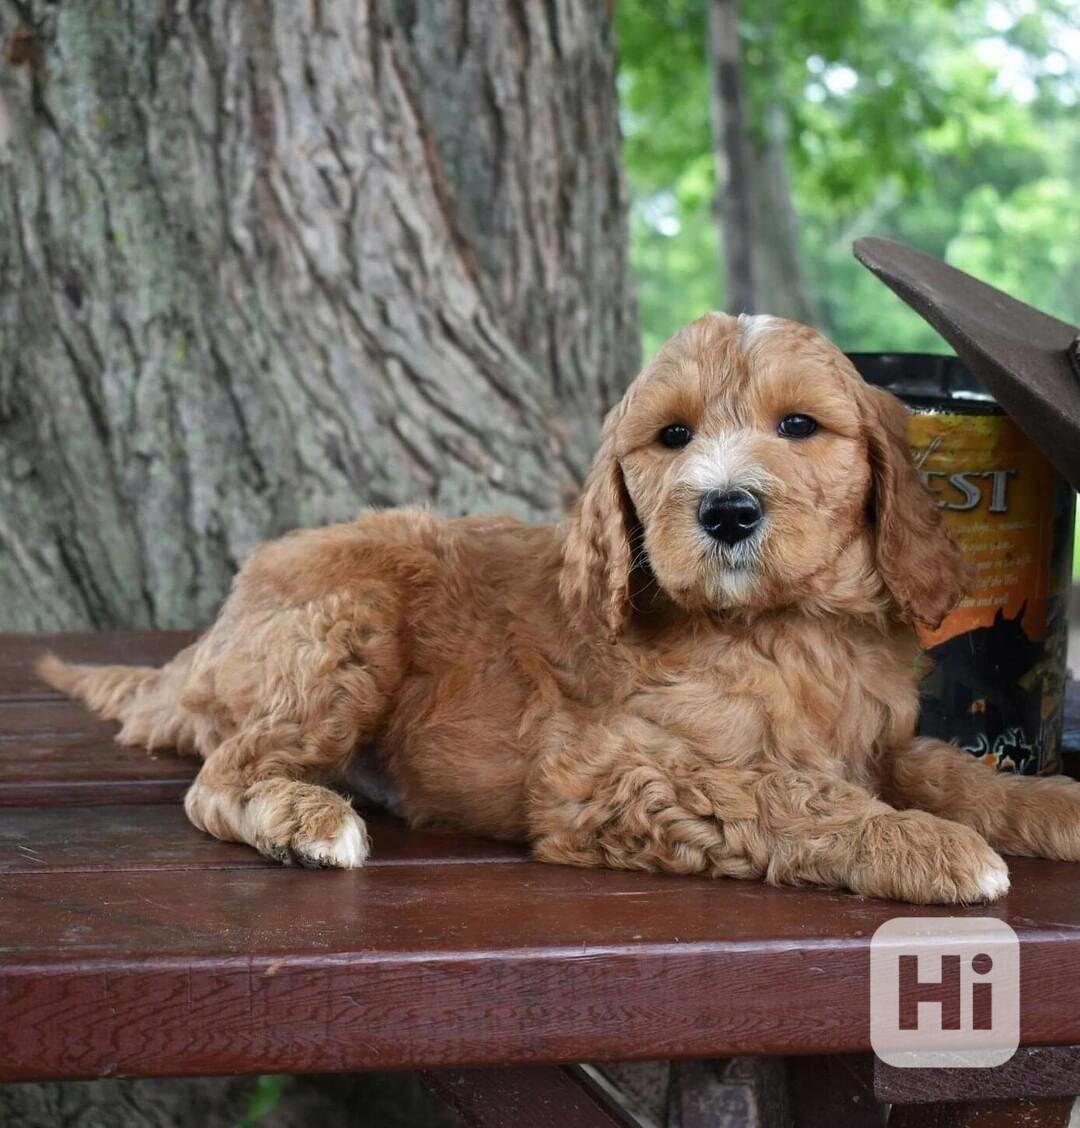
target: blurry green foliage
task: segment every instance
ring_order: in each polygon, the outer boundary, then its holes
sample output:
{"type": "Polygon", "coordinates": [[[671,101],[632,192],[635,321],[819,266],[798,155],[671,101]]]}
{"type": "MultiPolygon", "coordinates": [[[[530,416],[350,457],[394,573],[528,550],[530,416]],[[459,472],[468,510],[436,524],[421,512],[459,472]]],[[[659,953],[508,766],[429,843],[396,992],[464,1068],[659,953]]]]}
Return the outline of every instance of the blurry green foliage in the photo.
{"type": "MultiPolygon", "coordinates": [[[[847,350],[946,350],[937,335],[851,257],[851,241],[862,233],[894,237],[937,255],[1068,321],[1080,322],[1080,10],[1073,0],[831,0],[743,0],[740,10],[746,92],[753,129],[760,130],[769,106],[779,106],[789,125],[787,148],[804,275],[822,329],[847,350]]],[[[723,308],[715,226],[704,0],[619,0],[617,10],[626,159],[633,196],[632,255],[638,279],[645,351],[653,350],[674,328],[709,308],[723,308]]]]}
{"type": "Polygon", "coordinates": [[[253,1090],[245,1115],[237,1124],[237,1128],[255,1128],[263,1118],[275,1110],[280,1102],[283,1093],[290,1081],[289,1075],[261,1075],[256,1078],[253,1090]]]}

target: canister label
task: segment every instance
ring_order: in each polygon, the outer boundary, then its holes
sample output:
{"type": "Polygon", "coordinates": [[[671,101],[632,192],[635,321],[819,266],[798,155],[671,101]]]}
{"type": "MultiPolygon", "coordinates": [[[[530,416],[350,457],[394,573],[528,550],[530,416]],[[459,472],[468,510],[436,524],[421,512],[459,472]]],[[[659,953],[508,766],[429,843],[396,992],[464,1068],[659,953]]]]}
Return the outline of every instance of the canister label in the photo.
{"type": "Polygon", "coordinates": [[[923,683],[921,731],[953,742],[1002,769],[1026,773],[1057,771],[1061,729],[1067,635],[1065,612],[1070,579],[1073,494],[1039,450],[1006,415],[996,412],[932,410],[913,412],[908,431],[915,461],[925,485],[937,498],[953,537],[977,571],[973,588],[937,631],[920,630],[920,638],[934,666],[923,683]]]}

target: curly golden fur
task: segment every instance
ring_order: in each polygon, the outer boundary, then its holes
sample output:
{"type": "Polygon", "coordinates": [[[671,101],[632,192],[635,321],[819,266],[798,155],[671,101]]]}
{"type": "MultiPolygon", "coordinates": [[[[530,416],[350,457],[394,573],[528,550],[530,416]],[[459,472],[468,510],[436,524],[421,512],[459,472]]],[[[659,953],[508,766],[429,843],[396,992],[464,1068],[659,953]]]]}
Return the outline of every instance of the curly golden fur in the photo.
{"type": "Polygon", "coordinates": [[[195,752],[205,761],[185,800],[191,821],[215,836],[247,842],[271,857],[307,865],[359,866],[370,849],[363,820],[334,787],[358,778],[415,823],[452,825],[485,835],[527,840],[543,861],[819,884],[916,902],[976,902],[1004,894],[1008,870],[996,851],[1080,858],[1080,784],[1004,778],[946,744],[915,738],[918,651],[912,622],[937,625],[961,595],[969,573],[910,462],[902,404],[863,383],[843,355],[814,331],[790,322],[714,314],[687,326],[662,348],[606,419],[599,452],[572,515],[560,526],[535,527],[499,518],[440,519],[419,509],[368,513],[349,524],[295,533],[258,549],[243,567],[218,620],[201,639],[162,669],[41,664],[42,676],[122,724],[121,742],[195,752]],[[699,523],[699,506],[706,491],[748,490],[765,508],[761,525],[737,544],[718,543],[699,523]],[[777,422],[790,413],[810,415],[820,426],[809,438],[784,437],[777,422]],[[687,446],[670,450],[657,435],[674,422],[693,432],[687,446]]]}

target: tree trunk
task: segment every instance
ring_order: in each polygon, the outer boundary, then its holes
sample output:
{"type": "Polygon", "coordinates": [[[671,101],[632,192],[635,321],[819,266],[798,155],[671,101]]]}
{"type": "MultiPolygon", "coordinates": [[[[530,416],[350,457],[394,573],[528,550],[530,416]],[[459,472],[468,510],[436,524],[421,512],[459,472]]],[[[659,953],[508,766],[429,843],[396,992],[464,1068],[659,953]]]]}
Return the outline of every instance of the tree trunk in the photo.
{"type": "Polygon", "coordinates": [[[758,299],[754,268],[754,222],[752,173],[741,69],[741,52],[737,0],[708,0],[708,38],[712,92],[711,102],[714,158],[717,188],[716,212],[722,222],[724,308],[730,313],[757,312],[758,299]]]}
{"type": "Polygon", "coordinates": [[[780,106],[772,105],[766,109],[763,137],[752,146],[752,170],[755,243],[754,248],[754,274],[760,311],[810,324],[818,323],[818,315],[804,282],[799,243],[799,218],[793,202],[787,155],[787,121],[780,106]]]}
{"type": "Polygon", "coordinates": [[[0,0],[0,374],[0,627],[23,629],[200,624],[212,618],[237,565],[257,542],[293,527],[349,519],[361,506],[428,502],[447,514],[487,508],[547,519],[560,513],[583,473],[604,407],[617,396],[637,365],[637,333],[626,263],[624,206],[608,6],[586,0],[116,0],[106,3],[0,0]]]}
{"type": "Polygon", "coordinates": [[[723,251],[721,274],[728,312],[761,312],[809,323],[817,321],[812,302],[804,284],[800,260],[798,218],[793,202],[787,157],[787,123],[778,105],[766,106],[760,136],[753,136],[745,103],[737,0],[709,0],[709,60],[712,88],[713,146],[717,188],[716,208],[723,251]]]}

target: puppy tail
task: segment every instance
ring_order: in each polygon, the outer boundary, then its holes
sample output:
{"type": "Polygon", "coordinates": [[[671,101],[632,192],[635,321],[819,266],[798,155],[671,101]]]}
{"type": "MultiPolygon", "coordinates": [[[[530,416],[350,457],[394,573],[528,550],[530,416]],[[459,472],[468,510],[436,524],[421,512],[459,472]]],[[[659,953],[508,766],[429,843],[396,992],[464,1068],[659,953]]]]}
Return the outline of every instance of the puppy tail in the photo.
{"type": "Polygon", "coordinates": [[[189,647],[163,667],[77,664],[64,662],[51,654],[43,655],[34,666],[43,681],[82,702],[101,717],[122,723],[116,739],[120,744],[141,746],[149,750],[170,749],[186,754],[198,753],[205,745],[210,727],[206,719],[192,712],[182,701],[188,678],[194,647],[189,647]]]}
{"type": "Polygon", "coordinates": [[[43,656],[35,663],[35,671],[43,681],[64,693],[81,701],[105,719],[123,721],[127,719],[133,699],[145,688],[152,688],[160,678],[161,670],[145,666],[97,665],[67,663],[50,653],[43,656]]]}

